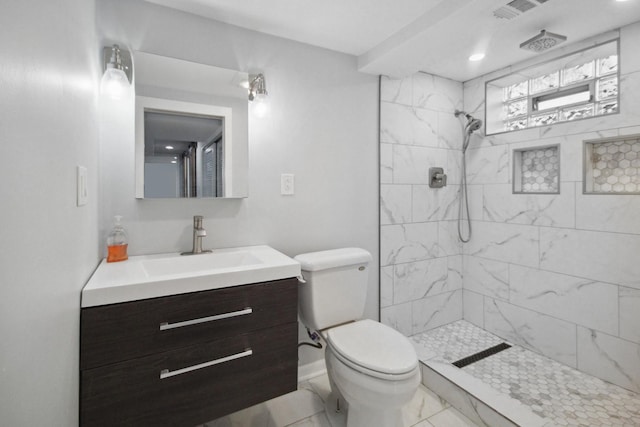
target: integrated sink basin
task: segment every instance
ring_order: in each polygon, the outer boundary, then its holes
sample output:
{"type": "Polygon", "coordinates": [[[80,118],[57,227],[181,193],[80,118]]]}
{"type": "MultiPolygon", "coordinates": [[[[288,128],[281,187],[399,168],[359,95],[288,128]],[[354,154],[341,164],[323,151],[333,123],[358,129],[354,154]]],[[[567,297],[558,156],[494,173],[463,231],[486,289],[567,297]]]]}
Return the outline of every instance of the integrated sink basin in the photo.
{"type": "Polygon", "coordinates": [[[250,250],[237,250],[237,251],[206,253],[196,255],[182,256],[173,256],[154,259],[142,260],[142,266],[149,277],[158,278],[170,275],[181,274],[198,274],[201,272],[213,271],[222,269],[237,268],[264,264],[262,260],[254,255],[250,250]]]}
{"type": "Polygon", "coordinates": [[[298,262],[268,246],[263,245],[213,250],[211,253],[183,256],[178,253],[138,256],[130,257],[127,261],[108,263],[104,259],[82,291],[82,307],[96,306],[227,287],[299,276],[301,274],[298,262]]]}

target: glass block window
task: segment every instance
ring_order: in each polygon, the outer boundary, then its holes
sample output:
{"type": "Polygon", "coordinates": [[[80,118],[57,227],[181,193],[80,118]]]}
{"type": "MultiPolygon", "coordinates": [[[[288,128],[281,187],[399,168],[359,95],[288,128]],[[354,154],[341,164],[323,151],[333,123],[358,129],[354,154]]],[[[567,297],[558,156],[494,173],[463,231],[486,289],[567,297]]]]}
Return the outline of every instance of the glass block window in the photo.
{"type": "Polygon", "coordinates": [[[547,113],[529,117],[529,127],[541,126],[548,125],[558,122],[558,116],[556,112],[547,113]]]}
{"type": "Polygon", "coordinates": [[[519,119],[509,122],[507,126],[509,131],[510,130],[514,130],[525,129],[527,126],[527,120],[525,119],[519,119]]]}
{"type": "Polygon", "coordinates": [[[597,81],[597,100],[600,101],[606,99],[610,99],[618,96],[618,80],[617,76],[603,78],[597,81]]]}
{"type": "Polygon", "coordinates": [[[640,194],[640,135],[625,136],[585,142],[584,192],[592,194],[640,194]]]}
{"type": "Polygon", "coordinates": [[[524,100],[520,100],[506,104],[507,108],[507,119],[511,119],[515,117],[523,116],[527,114],[527,104],[526,99],[522,99],[524,100]]]}
{"type": "Polygon", "coordinates": [[[549,64],[543,64],[519,71],[487,83],[487,134],[506,132],[609,114],[618,112],[619,104],[619,90],[618,41],[616,40],[557,59],[549,64]]]}
{"type": "Polygon", "coordinates": [[[528,95],[528,81],[524,81],[507,87],[505,88],[504,99],[509,100],[518,98],[523,97],[528,95]]]}
{"type": "Polygon", "coordinates": [[[618,72],[618,59],[617,55],[611,55],[603,58],[599,58],[597,61],[598,67],[598,76],[609,75],[618,72]]]}
{"type": "Polygon", "coordinates": [[[546,92],[559,87],[559,72],[557,71],[550,74],[543,75],[529,80],[530,94],[535,94],[539,93],[546,92]]]}
{"type": "Polygon", "coordinates": [[[560,121],[567,121],[589,117],[593,116],[594,112],[594,106],[591,104],[587,105],[584,105],[576,107],[565,108],[561,110],[561,116],[560,121]]]}
{"type": "Polygon", "coordinates": [[[514,150],[514,177],[513,181],[514,185],[513,189],[514,193],[559,193],[559,174],[560,170],[559,151],[558,144],[553,146],[535,147],[519,150],[514,150]]]}
{"type": "Polygon", "coordinates": [[[598,110],[598,115],[601,115],[608,114],[616,112],[618,108],[618,104],[617,99],[615,100],[611,100],[607,102],[602,102],[597,104],[598,110]]]}
{"type": "Polygon", "coordinates": [[[566,86],[582,81],[592,79],[594,76],[594,61],[589,61],[587,63],[575,66],[570,66],[562,70],[562,85],[566,86]]]}

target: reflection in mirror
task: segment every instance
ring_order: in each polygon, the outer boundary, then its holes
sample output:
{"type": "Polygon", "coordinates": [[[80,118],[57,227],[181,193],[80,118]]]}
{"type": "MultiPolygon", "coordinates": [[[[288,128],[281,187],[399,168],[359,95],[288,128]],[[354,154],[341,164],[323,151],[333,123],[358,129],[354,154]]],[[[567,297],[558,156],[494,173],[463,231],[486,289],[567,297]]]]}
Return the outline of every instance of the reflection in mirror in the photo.
{"type": "Polygon", "coordinates": [[[234,175],[233,152],[228,142],[232,140],[232,108],[137,96],[136,101],[136,194],[137,198],[185,198],[224,197],[232,194],[231,179],[234,175]]]}
{"type": "Polygon", "coordinates": [[[145,111],[144,116],[145,138],[145,163],[144,167],[145,197],[152,198],[195,197],[221,197],[223,193],[223,118],[191,116],[165,112],[145,111]]]}
{"type": "Polygon", "coordinates": [[[221,197],[230,198],[247,197],[248,185],[248,108],[247,89],[241,85],[249,80],[247,73],[143,52],[135,52],[136,121],[136,198],[196,198],[221,197]]]}

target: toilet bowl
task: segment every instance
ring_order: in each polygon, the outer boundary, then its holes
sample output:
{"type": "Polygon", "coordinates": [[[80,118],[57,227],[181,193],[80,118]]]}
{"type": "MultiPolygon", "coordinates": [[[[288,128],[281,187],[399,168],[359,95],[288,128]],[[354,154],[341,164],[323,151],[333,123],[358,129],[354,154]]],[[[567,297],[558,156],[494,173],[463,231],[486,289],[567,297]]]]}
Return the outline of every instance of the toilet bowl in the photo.
{"type": "Polygon", "coordinates": [[[329,403],[328,411],[337,408],[347,412],[347,427],[402,427],[402,409],[413,397],[420,383],[421,376],[415,351],[406,337],[386,326],[371,320],[361,320],[324,331],[327,344],[325,352],[325,361],[334,397],[343,401],[329,403]]]}
{"type": "Polygon", "coordinates": [[[301,320],[309,329],[319,331],[326,341],[325,360],[332,392],[327,411],[331,419],[331,411],[347,411],[347,427],[402,427],[402,409],[412,398],[417,390],[421,376],[416,352],[408,338],[390,327],[369,319],[362,319],[368,284],[368,266],[372,257],[367,251],[357,248],[345,248],[299,255],[294,258],[301,263],[302,276],[299,295],[299,312],[301,320]]]}

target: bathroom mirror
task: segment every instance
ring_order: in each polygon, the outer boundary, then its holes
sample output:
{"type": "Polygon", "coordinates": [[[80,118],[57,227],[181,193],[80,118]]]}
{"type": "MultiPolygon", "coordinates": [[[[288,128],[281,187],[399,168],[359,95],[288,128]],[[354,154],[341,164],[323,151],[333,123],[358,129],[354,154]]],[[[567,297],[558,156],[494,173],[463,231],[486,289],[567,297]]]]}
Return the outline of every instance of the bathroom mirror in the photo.
{"type": "Polygon", "coordinates": [[[247,197],[248,179],[248,110],[247,89],[242,85],[248,81],[247,73],[137,51],[135,55],[136,103],[135,112],[136,168],[136,198],[234,198],[247,197]]]}

